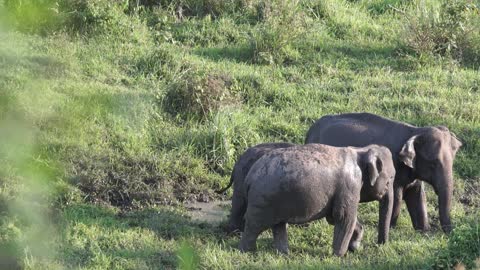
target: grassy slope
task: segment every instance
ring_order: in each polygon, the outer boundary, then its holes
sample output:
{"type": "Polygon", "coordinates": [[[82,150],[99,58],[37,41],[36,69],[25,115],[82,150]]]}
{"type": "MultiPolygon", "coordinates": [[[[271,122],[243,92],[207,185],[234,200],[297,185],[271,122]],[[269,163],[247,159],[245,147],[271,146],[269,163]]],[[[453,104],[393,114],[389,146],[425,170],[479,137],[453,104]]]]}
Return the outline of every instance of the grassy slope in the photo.
{"type": "Polygon", "coordinates": [[[271,247],[271,234],[264,233],[259,242],[259,252],[243,255],[237,251],[238,237],[225,237],[218,228],[190,221],[181,206],[151,206],[140,210],[124,211],[96,201],[101,200],[121,204],[126,202],[115,190],[126,186],[131,192],[128,205],[138,206],[147,203],[173,203],[202,193],[211,194],[211,189],[225,184],[236,156],[248,146],[264,141],[289,141],[301,143],[310,124],[324,114],[357,111],[368,111],[417,125],[447,125],[465,143],[455,162],[455,199],[452,213],[454,221],[460,224],[478,203],[478,185],[480,169],[476,164],[480,150],[480,105],[478,71],[443,59],[420,60],[411,55],[399,53],[400,28],[401,20],[395,14],[370,11],[381,1],[359,1],[355,4],[345,3],[329,10],[330,17],[310,20],[308,33],[293,45],[300,54],[289,65],[260,65],[251,63],[248,35],[256,26],[240,22],[238,15],[214,20],[208,18],[193,18],[180,23],[171,23],[174,44],[159,41],[143,23],[132,19],[134,33],[112,33],[83,38],[60,33],[43,37],[22,34],[7,30],[0,31],[0,89],[2,93],[2,120],[0,130],[9,133],[6,140],[10,154],[2,163],[2,178],[0,210],[11,213],[0,219],[0,240],[12,246],[10,250],[27,268],[138,269],[176,268],[177,252],[185,241],[193,246],[200,266],[206,269],[263,268],[353,268],[357,269],[428,268],[434,264],[437,252],[446,247],[447,237],[440,232],[434,192],[428,188],[429,211],[434,230],[426,234],[414,233],[404,208],[397,228],[391,232],[391,242],[384,246],[375,246],[376,204],[361,205],[360,216],[367,226],[362,250],[341,259],[333,257],[331,249],[332,228],[323,221],[313,223],[307,228],[291,226],[289,232],[292,254],[287,257],[277,255],[271,247]],[[163,100],[170,86],[184,78],[190,69],[229,73],[235,80],[236,90],[244,101],[213,114],[204,121],[175,119],[165,111],[163,100]],[[56,179],[48,182],[47,201],[53,201],[54,209],[40,207],[28,183],[41,186],[43,179],[56,179]],[[26,157],[16,152],[26,142],[26,157]],[[473,206],[460,204],[460,197],[469,199],[473,206]],[[33,164],[25,173],[15,168],[33,164]],[[29,179],[24,188],[16,183],[29,179]]]}

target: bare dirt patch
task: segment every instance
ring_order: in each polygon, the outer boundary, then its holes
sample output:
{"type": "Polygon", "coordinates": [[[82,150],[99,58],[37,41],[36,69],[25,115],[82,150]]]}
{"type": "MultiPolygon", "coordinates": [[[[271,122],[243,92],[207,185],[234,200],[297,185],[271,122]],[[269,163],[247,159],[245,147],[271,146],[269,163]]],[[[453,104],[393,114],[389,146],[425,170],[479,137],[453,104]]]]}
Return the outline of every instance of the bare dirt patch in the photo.
{"type": "Polygon", "coordinates": [[[212,201],[208,202],[195,202],[187,203],[185,206],[189,212],[189,213],[193,220],[201,222],[204,222],[217,225],[227,219],[228,214],[229,210],[229,206],[231,205],[231,201],[212,201]]]}

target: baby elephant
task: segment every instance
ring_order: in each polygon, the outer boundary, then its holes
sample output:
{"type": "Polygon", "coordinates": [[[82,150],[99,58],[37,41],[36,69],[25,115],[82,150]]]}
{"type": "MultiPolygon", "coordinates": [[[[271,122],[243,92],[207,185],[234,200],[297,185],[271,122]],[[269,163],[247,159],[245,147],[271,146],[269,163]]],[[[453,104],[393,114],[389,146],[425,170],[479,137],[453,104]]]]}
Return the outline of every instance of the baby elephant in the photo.
{"type": "Polygon", "coordinates": [[[245,183],[245,179],[252,165],[265,154],[275,149],[290,147],[296,145],[289,143],[262,143],[247,149],[238,159],[234,166],[228,186],[216,192],[220,194],[226,191],[233,183],[233,189],[232,206],[229,220],[228,229],[229,233],[236,231],[243,231],[244,227],[244,216],[246,209],[246,195],[244,183],[245,183]]]}
{"type": "MultiPolygon", "coordinates": [[[[240,251],[256,250],[256,240],[260,233],[268,228],[272,228],[275,248],[280,252],[288,254],[287,223],[301,224],[326,217],[329,223],[335,225],[333,241],[334,255],[343,256],[346,252],[357,224],[357,209],[360,201],[368,201],[363,196],[368,193],[369,199],[381,200],[388,191],[395,175],[395,170],[390,151],[385,146],[371,145],[362,148],[348,147],[341,148],[318,144],[308,144],[280,149],[270,151],[258,160],[251,168],[245,180],[247,203],[247,208],[245,216],[245,227],[240,243],[240,251]]],[[[391,211],[391,204],[387,208],[391,211]]]]}

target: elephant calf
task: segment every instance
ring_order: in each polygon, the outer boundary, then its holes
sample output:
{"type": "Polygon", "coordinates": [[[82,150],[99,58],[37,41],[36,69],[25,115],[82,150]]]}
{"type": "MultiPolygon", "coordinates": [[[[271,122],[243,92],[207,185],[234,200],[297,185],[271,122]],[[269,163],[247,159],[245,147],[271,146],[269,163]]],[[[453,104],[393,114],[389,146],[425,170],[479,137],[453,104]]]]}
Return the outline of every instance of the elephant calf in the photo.
{"type": "Polygon", "coordinates": [[[265,154],[275,149],[290,147],[296,145],[289,143],[262,143],[247,149],[238,159],[234,166],[228,186],[216,192],[221,193],[225,192],[233,183],[233,190],[232,205],[228,227],[228,232],[243,231],[244,225],[244,216],[246,209],[246,196],[244,182],[247,175],[252,165],[265,154]]]}
{"type": "MultiPolygon", "coordinates": [[[[335,225],[333,244],[334,253],[338,256],[343,256],[346,252],[355,229],[357,221],[357,209],[363,193],[367,193],[371,197],[380,201],[387,191],[391,194],[391,182],[396,174],[390,151],[385,147],[374,145],[361,148],[347,147],[341,148],[318,144],[309,144],[273,150],[263,156],[252,166],[245,179],[245,188],[247,200],[247,208],[245,216],[245,227],[240,243],[240,251],[256,250],[256,240],[260,233],[268,228],[272,228],[275,248],[281,253],[288,253],[287,223],[293,223],[300,224],[326,217],[329,223],[335,225]]],[[[391,204],[389,208],[391,214],[391,204]]]]}

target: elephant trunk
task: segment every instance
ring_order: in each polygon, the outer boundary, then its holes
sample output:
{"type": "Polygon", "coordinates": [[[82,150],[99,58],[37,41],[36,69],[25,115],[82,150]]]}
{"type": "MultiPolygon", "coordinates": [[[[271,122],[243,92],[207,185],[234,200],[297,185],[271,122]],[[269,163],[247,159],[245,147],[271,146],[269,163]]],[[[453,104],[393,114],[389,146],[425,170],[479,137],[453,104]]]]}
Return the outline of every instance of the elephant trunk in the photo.
{"type": "Polygon", "coordinates": [[[393,204],[394,198],[393,186],[393,182],[391,182],[387,192],[384,196],[380,202],[379,216],[378,235],[378,244],[382,244],[388,241],[389,235],[390,224],[392,215],[393,204]]]}
{"type": "Polygon", "coordinates": [[[440,221],[443,231],[448,234],[453,229],[451,223],[450,212],[453,189],[452,172],[446,174],[438,180],[444,180],[437,182],[441,184],[437,186],[435,190],[437,191],[438,198],[439,210],[440,221]]]}

